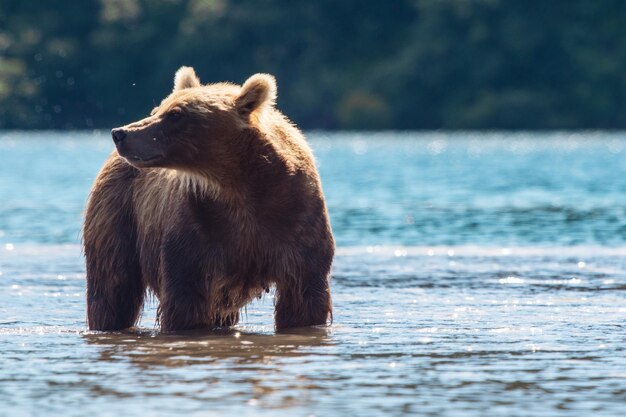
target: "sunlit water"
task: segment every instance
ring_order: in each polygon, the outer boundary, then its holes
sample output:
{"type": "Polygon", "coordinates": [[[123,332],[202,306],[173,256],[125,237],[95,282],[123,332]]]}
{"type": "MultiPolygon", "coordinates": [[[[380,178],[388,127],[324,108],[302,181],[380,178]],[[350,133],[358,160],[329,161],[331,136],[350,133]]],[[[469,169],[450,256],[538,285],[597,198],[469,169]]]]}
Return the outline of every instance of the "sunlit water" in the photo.
{"type": "Polygon", "coordinates": [[[371,415],[490,416],[624,416],[626,405],[626,135],[620,133],[546,134],[309,134],[318,159],[338,247],[333,273],[334,324],[327,328],[304,329],[276,336],[272,326],[272,294],[246,308],[241,325],[222,333],[159,334],[154,328],[155,302],[148,304],[138,330],[125,333],[101,333],[85,331],[84,266],[79,244],[81,214],[91,182],[112,146],[106,135],[74,133],[1,133],[0,138],[0,416],[173,415],[367,416],[371,415]]]}

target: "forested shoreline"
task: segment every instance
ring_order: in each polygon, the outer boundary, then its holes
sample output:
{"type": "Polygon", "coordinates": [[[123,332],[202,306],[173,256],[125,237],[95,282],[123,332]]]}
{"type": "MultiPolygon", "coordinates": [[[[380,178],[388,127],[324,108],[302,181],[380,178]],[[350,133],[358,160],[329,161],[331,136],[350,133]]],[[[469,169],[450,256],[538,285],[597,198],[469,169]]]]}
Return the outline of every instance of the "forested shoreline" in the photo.
{"type": "Polygon", "coordinates": [[[203,82],[230,81],[240,83],[255,72],[273,73],[278,79],[278,106],[304,129],[626,129],[626,2],[615,0],[398,0],[394,1],[176,0],[0,0],[0,129],[80,129],[107,128],[142,117],[171,90],[173,72],[181,65],[194,66],[203,82]]]}

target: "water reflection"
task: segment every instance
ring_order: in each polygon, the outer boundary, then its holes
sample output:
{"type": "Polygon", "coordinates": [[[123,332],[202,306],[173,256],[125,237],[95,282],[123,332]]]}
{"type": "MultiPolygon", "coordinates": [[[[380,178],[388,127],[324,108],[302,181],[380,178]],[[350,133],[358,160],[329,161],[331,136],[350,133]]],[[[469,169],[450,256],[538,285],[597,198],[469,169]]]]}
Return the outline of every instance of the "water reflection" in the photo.
{"type": "Polygon", "coordinates": [[[226,329],[209,333],[205,331],[183,332],[171,334],[163,334],[142,329],[116,333],[85,332],[82,336],[88,344],[101,347],[99,354],[101,361],[112,362],[129,361],[140,368],[177,367],[212,364],[227,360],[232,364],[249,366],[256,363],[267,364],[277,358],[291,358],[309,355],[310,349],[333,345],[330,328],[322,327],[313,328],[297,329],[277,334],[271,334],[235,329],[226,329]]]}
{"type": "Polygon", "coordinates": [[[203,411],[198,415],[206,415],[207,409],[222,415],[219,410],[230,410],[245,407],[262,410],[272,410],[273,415],[290,415],[294,411],[307,409],[316,402],[317,393],[324,390],[324,377],[311,372],[311,366],[320,360],[326,347],[335,349],[330,328],[317,328],[299,329],[279,334],[240,328],[207,334],[206,332],[185,332],[174,334],[162,334],[152,331],[140,330],[118,333],[85,333],[81,336],[90,348],[96,347],[97,357],[89,372],[84,374],[84,383],[93,401],[110,404],[112,398],[122,401],[139,401],[150,398],[151,405],[168,414],[203,411]],[[118,370],[111,378],[105,377],[112,368],[118,370]]]}

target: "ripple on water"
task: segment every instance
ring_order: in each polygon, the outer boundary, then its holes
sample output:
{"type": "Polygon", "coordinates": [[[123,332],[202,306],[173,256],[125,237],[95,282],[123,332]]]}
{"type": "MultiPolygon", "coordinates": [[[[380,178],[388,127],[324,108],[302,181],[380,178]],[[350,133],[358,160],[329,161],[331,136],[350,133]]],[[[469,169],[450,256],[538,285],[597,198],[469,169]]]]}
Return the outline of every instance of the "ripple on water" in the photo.
{"type": "Polygon", "coordinates": [[[307,415],[457,415],[484,415],[485,409],[496,415],[620,415],[626,395],[626,361],[624,353],[626,277],[623,273],[626,248],[578,248],[382,247],[340,248],[335,262],[333,287],[335,318],[333,326],[275,334],[272,327],[272,294],[248,307],[241,324],[234,329],[217,333],[160,334],[154,327],[155,303],[148,304],[139,328],[121,333],[86,332],[84,312],[84,268],[79,246],[16,246],[12,251],[0,251],[0,352],[0,404],[13,415],[41,412],[47,415],[132,414],[166,415],[171,413],[255,415],[262,412],[280,416],[307,415]]]}

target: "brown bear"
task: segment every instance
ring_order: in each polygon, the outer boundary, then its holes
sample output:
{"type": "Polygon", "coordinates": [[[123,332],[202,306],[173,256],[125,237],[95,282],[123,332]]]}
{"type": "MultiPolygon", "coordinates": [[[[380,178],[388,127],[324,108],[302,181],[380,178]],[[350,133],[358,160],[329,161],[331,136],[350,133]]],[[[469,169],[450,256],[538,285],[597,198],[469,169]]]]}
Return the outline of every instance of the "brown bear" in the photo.
{"type": "Polygon", "coordinates": [[[242,86],[226,83],[202,85],[192,68],[182,66],[175,74],[173,91],[145,119],[111,130],[116,150],[111,154],[95,180],[86,209],[83,237],[87,279],[87,314],[89,328],[95,330],[120,330],[136,325],[148,288],[159,299],[158,320],[163,331],[230,326],[238,322],[240,309],[275,285],[275,329],[326,324],[332,315],[329,275],[334,252],[334,243],[320,181],[311,151],[302,133],[274,107],[276,92],[275,78],[266,74],[254,74],[242,86]]]}

